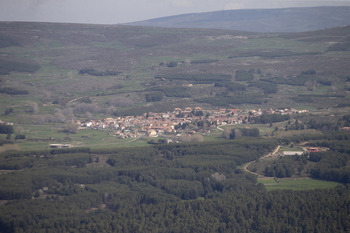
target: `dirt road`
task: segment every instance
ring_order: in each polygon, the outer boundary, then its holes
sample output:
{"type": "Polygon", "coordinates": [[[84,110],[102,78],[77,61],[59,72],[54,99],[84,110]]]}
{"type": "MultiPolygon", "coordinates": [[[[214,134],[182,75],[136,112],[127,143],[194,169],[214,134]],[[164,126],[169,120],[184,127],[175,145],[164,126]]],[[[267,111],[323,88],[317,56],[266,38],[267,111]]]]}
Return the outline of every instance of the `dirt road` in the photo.
{"type": "MultiPolygon", "coordinates": [[[[252,161],[243,165],[242,170],[243,168],[243,171],[256,175],[259,177],[260,176],[261,178],[261,175],[258,174],[249,170],[248,171],[248,166],[253,163],[257,161],[258,160],[253,160],[255,161],[252,161]]],[[[273,152],[266,155],[260,158],[259,157],[259,161],[261,159],[265,159],[265,158],[277,156],[277,152],[279,151],[280,147],[281,146],[277,146],[273,152]]]]}

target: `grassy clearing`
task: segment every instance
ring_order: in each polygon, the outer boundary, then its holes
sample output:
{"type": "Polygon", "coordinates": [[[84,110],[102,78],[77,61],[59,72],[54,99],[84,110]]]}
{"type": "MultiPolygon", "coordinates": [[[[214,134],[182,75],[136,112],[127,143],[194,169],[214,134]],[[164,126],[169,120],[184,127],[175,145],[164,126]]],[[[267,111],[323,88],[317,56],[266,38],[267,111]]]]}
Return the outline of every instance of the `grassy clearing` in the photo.
{"type": "Polygon", "coordinates": [[[327,189],[336,187],[340,183],[335,182],[318,180],[309,178],[298,179],[288,178],[279,179],[278,178],[279,182],[278,184],[273,178],[265,178],[261,179],[258,179],[258,183],[261,183],[265,185],[266,190],[270,191],[275,190],[283,190],[287,189],[296,190],[303,190],[322,189],[327,189]]]}
{"type": "Polygon", "coordinates": [[[75,146],[80,146],[94,148],[103,148],[126,147],[130,147],[141,146],[147,144],[146,141],[144,141],[140,139],[131,138],[127,139],[120,139],[113,135],[113,132],[109,131],[99,130],[81,130],[76,134],[74,134],[70,135],[71,139],[72,139],[70,143],[75,146]]]}
{"type": "MultiPolygon", "coordinates": [[[[70,144],[75,147],[87,147],[100,149],[105,148],[132,147],[144,146],[148,145],[147,140],[130,138],[128,139],[120,139],[113,135],[113,132],[109,131],[101,130],[80,130],[75,134],[68,134],[59,131],[63,128],[63,125],[51,124],[46,124],[44,125],[21,125],[21,131],[27,136],[26,140],[16,140],[14,144],[17,144],[21,150],[41,150],[48,149],[50,144],[70,144]]],[[[5,139],[6,135],[1,135],[0,139],[1,138],[5,139]]]]}
{"type": "Polygon", "coordinates": [[[92,45],[99,48],[112,48],[117,49],[121,51],[127,51],[131,49],[127,47],[121,42],[116,40],[115,41],[105,42],[92,42],[92,45]]]}
{"type": "Polygon", "coordinates": [[[180,61],[180,59],[179,57],[171,56],[146,56],[141,58],[141,63],[144,67],[155,66],[159,65],[161,62],[165,62],[165,63],[173,61],[180,61]]]}
{"type": "Polygon", "coordinates": [[[276,38],[257,38],[246,40],[246,45],[239,48],[244,50],[259,49],[277,49],[290,50],[294,52],[322,52],[327,48],[325,45],[316,43],[310,43],[294,40],[286,39],[278,37],[274,37],[276,38]]]}
{"type": "Polygon", "coordinates": [[[48,142],[40,141],[39,142],[35,141],[22,141],[24,142],[19,141],[17,145],[18,145],[20,150],[23,151],[27,151],[44,150],[49,149],[49,144],[48,142]]]}
{"type": "Polygon", "coordinates": [[[93,149],[111,149],[116,148],[114,149],[121,148],[131,148],[140,147],[151,146],[151,144],[148,144],[147,141],[148,140],[140,139],[135,140],[131,138],[129,139],[116,139],[114,143],[108,144],[104,144],[86,145],[86,147],[89,147],[93,149]]]}

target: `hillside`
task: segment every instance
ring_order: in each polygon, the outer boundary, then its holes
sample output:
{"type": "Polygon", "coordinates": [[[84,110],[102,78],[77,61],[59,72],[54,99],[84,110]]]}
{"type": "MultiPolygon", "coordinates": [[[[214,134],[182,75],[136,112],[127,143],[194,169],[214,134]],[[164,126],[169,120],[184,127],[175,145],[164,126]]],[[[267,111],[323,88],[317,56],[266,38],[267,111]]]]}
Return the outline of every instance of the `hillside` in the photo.
{"type": "Polygon", "coordinates": [[[262,33],[212,29],[182,29],[133,26],[8,22],[0,22],[0,232],[253,232],[348,232],[350,228],[350,143],[350,65],[350,26],[296,33],[262,33]]]}
{"type": "MultiPolygon", "coordinates": [[[[48,146],[47,138],[58,138],[63,142],[71,130],[67,128],[74,119],[88,120],[133,115],[137,116],[149,112],[163,112],[172,111],[176,108],[199,107],[206,109],[231,108],[250,109],[292,108],[313,110],[318,109],[345,112],[348,107],[350,62],[349,51],[350,27],[341,27],[311,32],[283,34],[270,34],[208,29],[178,29],[125,26],[38,23],[2,22],[0,26],[0,74],[0,84],[1,120],[22,125],[18,133],[25,132],[32,141],[25,141],[32,145],[48,146]]],[[[86,138],[81,138],[75,143],[88,142],[86,138]]],[[[103,135],[97,135],[100,141],[103,135]]]]}
{"type": "Polygon", "coordinates": [[[179,15],[152,19],[144,21],[130,23],[130,25],[159,27],[186,28],[200,28],[223,29],[247,31],[260,32],[296,32],[316,30],[346,25],[350,25],[350,7],[344,7],[316,7],[294,8],[270,9],[255,9],[235,10],[219,11],[204,13],[198,13],[179,15]]]}
{"type": "Polygon", "coordinates": [[[2,45],[0,61],[1,87],[6,94],[6,87],[30,92],[29,98],[25,99],[18,95],[2,96],[8,99],[2,107],[20,106],[21,110],[28,104],[28,100],[38,102],[39,106],[58,103],[57,107],[65,107],[69,101],[83,96],[90,98],[89,104],[95,104],[101,107],[113,107],[117,112],[143,107],[136,112],[149,111],[171,110],[175,107],[195,106],[211,104],[215,106],[244,105],[245,101],[231,103],[230,98],[242,94],[253,99],[252,103],[263,104],[263,107],[297,107],[300,103],[319,108],[320,99],[336,93],[336,98],[329,102],[322,101],[322,106],[333,106],[344,102],[347,91],[345,83],[350,69],[349,64],[349,27],[341,27],[319,31],[291,34],[262,34],[234,31],[206,29],[177,29],[124,26],[64,24],[40,23],[4,23],[0,24],[2,45]],[[155,103],[146,101],[145,94],[162,92],[163,99],[155,103]],[[129,100],[124,103],[115,103],[115,97],[129,100]],[[168,94],[170,88],[178,92],[168,94]],[[258,97],[262,102],[253,102],[258,97]],[[280,102],[274,102],[277,96],[280,102]]]}

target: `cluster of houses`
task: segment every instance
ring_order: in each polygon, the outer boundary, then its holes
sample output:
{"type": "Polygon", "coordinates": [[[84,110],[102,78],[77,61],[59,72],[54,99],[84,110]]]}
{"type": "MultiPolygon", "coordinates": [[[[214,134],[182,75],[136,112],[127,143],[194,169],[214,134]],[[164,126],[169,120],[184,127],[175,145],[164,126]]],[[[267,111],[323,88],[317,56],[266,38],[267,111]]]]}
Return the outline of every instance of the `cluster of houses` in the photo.
{"type": "MultiPolygon", "coordinates": [[[[85,121],[77,120],[76,123],[80,129],[112,130],[117,137],[122,138],[126,138],[137,137],[143,135],[154,137],[166,134],[177,134],[183,132],[183,125],[201,121],[207,123],[207,127],[205,129],[201,128],[202,132],[209,132],[219,126],[226,125],[230,125],[248,123],[249,115],[250,117],[258,116],[264,113],[269,114],[293,114],[303,112],[295,109],[271,110],[264,111],[258,110],[225,109],[211,110],[203,110],[199,107],[193,108],[188,108],[183,109],[175,108],[173,112],[161,113],[145,113],[140,116],[129,116],[112,118],[108,118],[101,120],[87,120],[85,121]]],[[[191,133],[196,133],[193,129],[191,133]]]]}

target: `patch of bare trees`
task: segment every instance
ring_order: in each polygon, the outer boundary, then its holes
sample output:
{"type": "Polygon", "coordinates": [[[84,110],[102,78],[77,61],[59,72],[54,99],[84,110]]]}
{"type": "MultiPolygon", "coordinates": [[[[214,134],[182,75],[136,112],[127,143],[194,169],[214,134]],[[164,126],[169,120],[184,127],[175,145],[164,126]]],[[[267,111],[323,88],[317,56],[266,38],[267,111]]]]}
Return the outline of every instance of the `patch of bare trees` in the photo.
{"type": "Polygon", "coordinates": [[[17,120],[22,123],[34,124],[55,123],[62,123],[73,120],[74,118],[73,109],[71,108],[63,109],[63,110],[56,108],[54,114],[20,114],[17,116],[17,120]]]}
{"type": "Polygon", "coordinates": [[[108,100],[108,105],[116,107],[126,107],[134,105],[134,103],[131,99],[124,97],[114,97],[108,100]]]}

